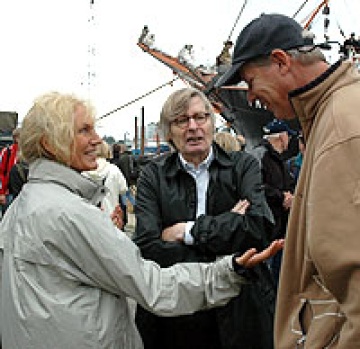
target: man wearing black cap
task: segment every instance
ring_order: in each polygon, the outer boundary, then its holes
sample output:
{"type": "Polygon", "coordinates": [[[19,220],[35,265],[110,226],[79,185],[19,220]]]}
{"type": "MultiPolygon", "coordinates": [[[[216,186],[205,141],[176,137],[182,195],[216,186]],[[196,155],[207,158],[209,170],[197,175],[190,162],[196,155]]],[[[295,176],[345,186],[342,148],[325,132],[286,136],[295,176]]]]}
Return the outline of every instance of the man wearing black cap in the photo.
{"type": "MultiPolygon", "coordinates": [[[[285,163],[282,155],[288,148],[290,137],[295,136],[297,133],[288,126],[286,122],[277,119],[276,118],[263,127],[263,138],[255,148],[249,151],[257,158],[260,164],[266,200],[273,214],[275,223],[272,231],[268,231],[270,241],[279,238],[284,238],[285,236],[289,214],[293,199],[293,195],[295,184],[285,163]]],[[[278,282],[282,257],[282,253],[277,253],[271,260],[270,265],[277,285],[278,282]]]]}
{"type": "Polygon", "coordinates": [[[244,81],[248,84],[248,98],[250,102],[259,100],[280,119],[299,118],[306,144],[304,159],[289,219],[278,293],[275,332],[275,347],[280,349],[295,348],[360,348],[360,301],[359,297],[360,277],[359,249],[360,243],[359,227],[360,223],[360,116],[360,76],[353,63],[341,60],[331,66],[326,61],[322,53],[309,36],[295,20],[282,15],[263,15],[249,23],[239,35],[234,50],[231,67],[216,83],[215,88],[244,81]]]}

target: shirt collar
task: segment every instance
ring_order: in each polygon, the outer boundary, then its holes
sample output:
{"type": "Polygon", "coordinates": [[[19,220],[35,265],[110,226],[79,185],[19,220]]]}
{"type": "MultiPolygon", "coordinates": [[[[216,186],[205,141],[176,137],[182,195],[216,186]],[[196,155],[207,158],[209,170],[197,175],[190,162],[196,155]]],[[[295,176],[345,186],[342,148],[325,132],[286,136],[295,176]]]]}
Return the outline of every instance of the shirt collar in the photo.
{"type": "MultiPolygon", "coordinates": [[[[208,155],[204,161],[199,164],[198,169],[207,169],[211,166],[210,165],[214,158],[214,155],[212,147],[210,147],[210,151],[208,155]]],[[[191,163],[186,161],[182,155],[183,154],[179,153],[179,158],[182,164],[186,170],[194,170],[195,168],[195,166],[191,163]]]]}

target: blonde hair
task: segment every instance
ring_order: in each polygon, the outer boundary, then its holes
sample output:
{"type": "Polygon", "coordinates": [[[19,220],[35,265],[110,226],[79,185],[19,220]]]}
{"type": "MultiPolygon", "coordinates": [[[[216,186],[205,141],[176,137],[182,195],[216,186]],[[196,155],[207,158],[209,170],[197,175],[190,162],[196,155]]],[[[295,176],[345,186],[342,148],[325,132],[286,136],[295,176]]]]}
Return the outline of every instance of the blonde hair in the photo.
{"type": "Polygon", "coordinates": [[[214,141],[225,150],[228,151],[237,151],[241,150],[241,146],[239,141],[238,140],[238,139],[228,132],[216,132],[214,136],[214,141]]]}
{"type": "Polygon", "coordinates": [[[84,107],[88,115],[95,120],[93,108],[86,102],[78,98],[71,94],[62,94],[58,92],[51,92],[38,97],[23,120],[20,134],[19,143],[22,154],[25,160],[30,163],[40,158],[50,158],[69,167],[75,131],[74,130],[74,117],[76,109],[80,106],[84,107]],[[44,140],[54,152],[51,155],[44,146],[44,140]]]}

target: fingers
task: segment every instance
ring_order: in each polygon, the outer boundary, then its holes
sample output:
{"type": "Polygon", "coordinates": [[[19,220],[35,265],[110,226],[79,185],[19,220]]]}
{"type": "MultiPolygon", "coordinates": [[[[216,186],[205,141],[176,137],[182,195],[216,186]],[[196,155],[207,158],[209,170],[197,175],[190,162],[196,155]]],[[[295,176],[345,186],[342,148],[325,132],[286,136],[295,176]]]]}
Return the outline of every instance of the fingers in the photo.
{"type": "Polygon", "coordinates": [[[253,267],[258,264],[275,255],[278,251],[282,249],[284,245],[284,241],[283,239],[279,239],[272,242],[267,248],[262,251],[258,253],[257,253],[256,249],[253,248],[248,250],[242,255],[240,257],[236,258],[236,262],[240,265],[245,266],[243,267],[249,268],[253,267]]]}
{"type": "Polygon", "coordinates": [[[267,248],[253,256],[248,262],[248,263],[252,264],[251,266],[255,265],[273,256],[280,250],[283,248],[284,240],[282,239],[280,240],[276,240],[271,243],[267,248]]]}
{"type": "Polygon", "coordinates": [[[256,254],[257,250],[254,248],[252,248],[248,250],[243,254],[239,257],[236,258],[236,263],[243,266],[247,266],[248,261],[256,254]]]}
{"type": "Polygon", "coordinates": [[[234,207],[231,211],[239,214],[245,214],[247,209],[250,205],[249,201],[245,199],[246,200],[240,200],[234,207]]]}

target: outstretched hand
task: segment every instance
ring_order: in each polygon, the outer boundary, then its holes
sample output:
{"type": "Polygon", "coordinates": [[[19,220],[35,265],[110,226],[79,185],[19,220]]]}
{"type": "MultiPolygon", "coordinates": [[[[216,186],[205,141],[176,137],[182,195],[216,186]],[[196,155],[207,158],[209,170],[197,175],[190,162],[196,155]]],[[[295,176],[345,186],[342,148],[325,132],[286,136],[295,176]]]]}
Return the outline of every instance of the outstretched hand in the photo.
{"type": "Polygon", "coordinates": [[[284,247],[284,239],[280,239],[278,240],[274,240],[267,248],[260,252],[259,252],[254,248],[252,248],[248,250],[243,254],[235,259],[236,263],[246,268],[251,268],[271,257],[273,256],[284,247]]]}

